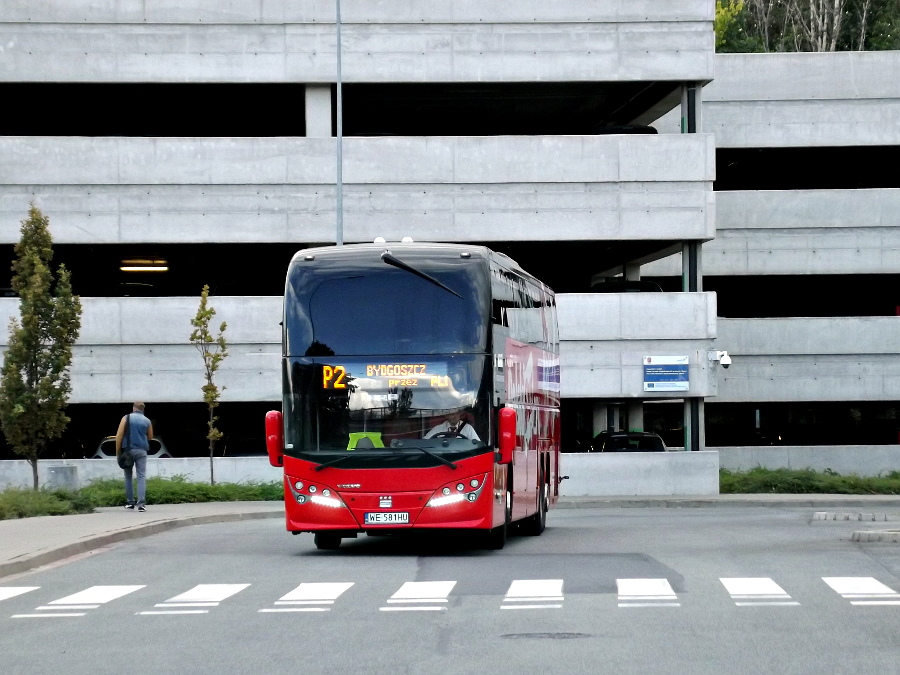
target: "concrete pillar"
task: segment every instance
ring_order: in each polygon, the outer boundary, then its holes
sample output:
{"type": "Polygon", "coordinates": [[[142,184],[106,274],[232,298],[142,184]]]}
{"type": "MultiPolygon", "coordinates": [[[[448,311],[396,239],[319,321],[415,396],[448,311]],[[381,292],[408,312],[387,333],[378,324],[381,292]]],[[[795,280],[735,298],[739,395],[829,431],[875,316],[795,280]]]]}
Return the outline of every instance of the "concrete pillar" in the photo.
{"type": "Polygon", "coordinates": [[[704,399],[697,397],[684,399],[684,432],[685,436],[684,445],[686,451],[699,451],[705,449],[705,404],[704,399]]]}
{"type": "Polygon", "coordinates": [[[607,430],[607,424],[608,406],[604,403],[594,403],[592,421],[592,430],[593,436],[595,436],[602,431],[607,430]]]}
{"type": "Polygon", "coordinates": [[[644,431],[643,405],[643,400],[634,400],[628,402],[627,415],[627,423],[629,431],[644,431]]]}
{"type": "Polygon", "coordinates": [[[332,101],[330,85],[306,85],[305,92],[305,105],[306,137],[332,137],[332,101]]]}
{"type": "Polygon", "coordinates": [[[624,265],[624,279],[628,281],[636,281],[640,280],[641,276],[641,265],[629,263],[629,264],[624,265]]]}
{"type": "Polygon", "coordinates": [[[701,112],[702,88],[697,83],[689,82],[682,87],[681,121],[681,129],[682,133],[699,133],[701,130],[701,112]]]}
{"type": "Polygon", "coordinates": [[[682,290],[685,292],[702,292],[703,288],[702,279],[702,263],[701,246],[700,242],[692,241],[688,241],[683,244],[682,255],[682,290]]]}

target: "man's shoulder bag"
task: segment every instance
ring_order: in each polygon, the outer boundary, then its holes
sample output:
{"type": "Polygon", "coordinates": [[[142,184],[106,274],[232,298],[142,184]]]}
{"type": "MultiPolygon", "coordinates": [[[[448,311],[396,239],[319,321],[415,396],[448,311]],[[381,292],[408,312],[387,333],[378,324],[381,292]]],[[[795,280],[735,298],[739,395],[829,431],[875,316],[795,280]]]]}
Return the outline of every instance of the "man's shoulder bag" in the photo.
{"type": "Polygon", "coordinates": [[[130,431],[129,426],[130,418],[130,414],[125,417],[125,426],[120,450],[117,454],[117,462],[121,469],[129,469],[133,467],[134,463],[134,457],[130,451],[129,442],[129,435],[130,431]]]}

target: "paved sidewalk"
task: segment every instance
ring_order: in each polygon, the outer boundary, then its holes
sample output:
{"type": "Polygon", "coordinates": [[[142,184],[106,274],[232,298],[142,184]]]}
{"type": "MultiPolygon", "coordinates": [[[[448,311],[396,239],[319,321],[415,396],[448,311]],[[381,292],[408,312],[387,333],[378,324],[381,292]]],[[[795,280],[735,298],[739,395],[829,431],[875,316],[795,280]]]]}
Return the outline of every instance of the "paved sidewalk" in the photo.
{"type": "Polygon", "coordinates": [[[146,512],[129,511],[121,507],[98,508],[95,513],[60,516],[47,516],[0,521],[0,578],[19,573],[117,542],[191,525],[263,518],[283,518],[284,510],[283,502],[221,502],[149,505],[146,512]]]}
{"type": "MultiPolygon", "coordinates": [[[[190,525],[267,518],[283,518],[283,502],[211,502],[205,503],[150,505],[145,513],[128,511],[120,507],[99,508],[96,513],[65,516],[52,516],[0,521],[0,584],[3,578],[118,542],[190,525]]],[[[816,510],[881,512],[893,514],[893,519],[900,518],[900,496],[814,495],[727,495],[687,497],[662,496],[654,497],[563,497],[556,508],[563,509],[607,508],[688,508],[758,506],[779,507],[805,507],[816,510]]]]}

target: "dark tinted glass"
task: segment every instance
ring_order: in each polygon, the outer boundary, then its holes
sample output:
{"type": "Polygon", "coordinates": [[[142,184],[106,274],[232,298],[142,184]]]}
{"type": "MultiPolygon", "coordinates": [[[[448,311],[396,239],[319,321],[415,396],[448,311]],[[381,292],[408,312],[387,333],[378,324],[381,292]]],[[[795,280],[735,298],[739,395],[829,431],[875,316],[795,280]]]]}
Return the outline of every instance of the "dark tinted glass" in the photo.
{"type": "Polygon", "coordinates": [[[285,302],[286,337],[288,354],[294,356],[484,353],[487,349],[489,294],[489,282],[486,262],[480,258],[462,259],[458,253],[440,255],[433,252],[394,251],[397,258],[439,281],[452,292],[411,272],[387,265],[381,260],[379,250],[370,250],[360,257],[329,259],[325,257],[312,261],[297,260],[289,271],[285,302]]]}

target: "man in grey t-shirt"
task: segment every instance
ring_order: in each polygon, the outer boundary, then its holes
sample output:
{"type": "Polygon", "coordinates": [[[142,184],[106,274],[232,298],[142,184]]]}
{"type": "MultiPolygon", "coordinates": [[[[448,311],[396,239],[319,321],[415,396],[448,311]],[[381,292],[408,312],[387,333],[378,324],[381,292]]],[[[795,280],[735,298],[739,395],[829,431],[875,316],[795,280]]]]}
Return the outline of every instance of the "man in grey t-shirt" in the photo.
{"type": "Polygon", "coordinates": [[[152,423],[144,415],[145,404],[141,402],[134,402],[132,413],[123,417],[119,425],[116,435],[116,456],[121,452],[123,445],[128,448],[134,458],[134,467],[137,479],[137,501],[134,497],[132,471],[131,467],[124,469],[126,500],[125,508],[131,510],[146,511],[145,503],[146,481],[146,464],[149,447],[149,440],[153,439],[152,423]],[[125,439],[126,419],[128,423],[128,439],[125,439]]]}

